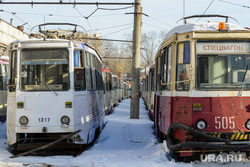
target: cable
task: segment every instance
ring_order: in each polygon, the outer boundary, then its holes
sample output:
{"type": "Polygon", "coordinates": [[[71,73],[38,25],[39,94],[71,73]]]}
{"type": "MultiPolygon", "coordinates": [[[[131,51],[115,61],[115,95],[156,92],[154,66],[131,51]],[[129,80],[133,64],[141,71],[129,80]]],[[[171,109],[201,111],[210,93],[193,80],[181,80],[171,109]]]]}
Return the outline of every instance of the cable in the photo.
{"type": "Polygon", "coordinates": [[[88,17],[84,16],[75,6],[71,1],[71,0],[68,1],[71,3],[72,3],[73,7],[82,17],[86,19],[88,24],[90,28],[92,33],[94,32],[88,20],[88,17]]]}
{"type": "Polygon", "coordinates": [[[98,30],[103,30],[115,28],[120,27],[131,25],[133,25],[133,23],[129,24],[127,24],[116,26],[103,28],[97,29],[98,30]]]}
{"type": "Polygon", "coordinates": [[[130,26],[128,27],[117,31],[107,34],[103,35],[102,37],[113,34],[126,30],[133,27],[134,26],[130,26]]]}
{"type": "Polygon", "coordinates": [[[165,22],[150,16],[147,16],[150,18],[162,23],[167,25],[171,27],[175,27],[165,22]]]}
{"type": "Polygon", "coordinates": [[[143,22],[143,24],[145,24],[159,29],[165,30],[167,30],[161,27],[158,27],[154,25],[153,25],[143,22]]]}
{"type": "MultiPolygon", "coordinates": [[[[206,9],[203,13],[202,15],[204,15],[206,12],[210,7],[214,1],[215,0],[212,0],[208,7],[206,9]]],[[[198,23],[201,18],[201,16],[197,21],[196,23],[198,23]]]]}
{"type": "Polygon", "coordinates": [[[92,33],[94,33],[94,32],[90,24],[88,19],[86,19],[88,24],[90,28],[92,33]]]}
{"type": "Polygon", "coordinates": [[[249,6],[247,6],[243,5],[230,2],[223,0],[217,0],[219,1],[230,4],[243,7],[246,8],[250,8],[249,6]]]}
{"type": "Polygon", "coordinates": [[[23,25],[27,24],[28,26],[33,27],[29,24],[27,23],[29,22],[26,22],[20,18],[16,15],[18,13],[5,11],[4,10],[0,10],[2,12],[3,12],[14,15],[15,17],[24,23],[23,25]]]}
{"type": "Polygon", "coordinates": [[[101,10],[121,10],[128,9],[133,7],[135,6],[128,6],[130,7],[118,8],[114,8],[110,9],[106,8],[98,8],[101,10]]]}
{"type": "MultiPolygon", "coordinates": [[[[58,15],[50,13],[49,14],[47,13],[39,14],[41,13],[27,13],[17,12],[13,12],[20,15],[36,15],[47,16],[62,17],[84,17],[82,16],[68,15],[58,15]]],[[[124,15],[124,13],[122,14],[115,14],[101,15],[96,15],[91,17],[98,17],[113,16],[117,16],[124,15]]],[[[0,12],[2,12],[4,11],[0,9],[0,12]]],[[[13,13],[9,11],[7,11],[10,13],[13,13]]]]}

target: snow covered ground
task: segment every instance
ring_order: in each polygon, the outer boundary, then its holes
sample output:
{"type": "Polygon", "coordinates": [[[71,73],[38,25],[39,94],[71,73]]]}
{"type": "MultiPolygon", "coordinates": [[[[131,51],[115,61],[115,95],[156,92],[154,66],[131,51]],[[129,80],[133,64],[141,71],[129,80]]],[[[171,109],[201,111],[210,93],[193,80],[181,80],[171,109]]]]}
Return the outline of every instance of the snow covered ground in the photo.
{"type": "Polygon", "coordinates": [[[216,167],[220,166],[224,167],[229,166],[250,166],[250,162],[238,162],[221,165],[217,163],[203,163],[199,162],[195,163],[181,163],[167,160],[166,154],[162,148],[162,143],[159,143],[154,134],[153,126],[153,122],[149,120],[145,106],[142,100],[140,100],[140,119],[132,120],[130,118],[130,99],[126,99],[121,102],[118,107],[116,107],[114,113],[106,117],[108,122],[95,144],[90,148],[77,157],[69,156],[50,156],[46,157],[32,156],[26,156],[15,158],[8,158],[13,155],[7,151],[8,145],[7,146],[6,124],[0,124],[0,166],[17,167],[23,166],[32,167],[50,166],[57,167],[167,167],[176,167],[207,166],[216,167]]]}

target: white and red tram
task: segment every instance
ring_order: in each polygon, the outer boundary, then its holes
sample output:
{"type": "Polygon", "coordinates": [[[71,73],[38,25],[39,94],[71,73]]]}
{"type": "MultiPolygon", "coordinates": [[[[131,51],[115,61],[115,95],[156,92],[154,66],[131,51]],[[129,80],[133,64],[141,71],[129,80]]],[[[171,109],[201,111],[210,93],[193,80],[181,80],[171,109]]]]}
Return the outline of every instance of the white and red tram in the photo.
{"type": "Polygon", "coordinates": [[[202,153],[214,151],[249,151],[250,133],[250,31],[230,23],[208,23],[187,24],[176,27],[168,33],[156,56],[155,75],[155,86],[156,90],[155,94],[154,119],[158,136],[163,139],[167,139],[171,152],[179,158],[186,157],[191,157],[196,153],[202,153]],[[214,141],[216,144],[209,143],[214,141]]]}

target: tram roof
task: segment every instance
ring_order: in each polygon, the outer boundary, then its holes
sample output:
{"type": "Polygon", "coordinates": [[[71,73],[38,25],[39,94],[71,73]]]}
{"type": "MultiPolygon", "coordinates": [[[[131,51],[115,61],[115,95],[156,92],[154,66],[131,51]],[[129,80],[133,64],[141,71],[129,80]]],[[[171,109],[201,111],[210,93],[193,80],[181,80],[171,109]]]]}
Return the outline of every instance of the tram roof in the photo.
{"type": "MultiPolygon", "coordinates": [[[[165,38],[166,39],[170,38],[173,34],[179,34],[191,32],[197,32],[214,31],[218,31],[219,29],[219,22],[201,22],[199,23],[190,23],[183,25],[178,26],[169,31],[166,35],[165,38]]],[[[225,23],[226,27],[228,31],[249,31],[249,30],[238,25],[231,23],[225,23]]]]}

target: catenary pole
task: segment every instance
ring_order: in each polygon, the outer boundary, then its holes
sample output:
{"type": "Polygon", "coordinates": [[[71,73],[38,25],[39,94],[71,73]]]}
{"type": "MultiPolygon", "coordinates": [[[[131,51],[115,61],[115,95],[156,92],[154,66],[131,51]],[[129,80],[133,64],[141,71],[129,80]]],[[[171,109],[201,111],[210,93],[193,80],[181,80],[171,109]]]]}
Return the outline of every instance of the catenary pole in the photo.
{"type": "Polygon", "coordinates": [[[133,51],[132,70],[132,83],[131,98],[130,115],[130,119],[139,119],[139,102],[140,86],[139,82],[140,72],[140,58],[141,38],[141,18],[142,13],[141,4],[141,0],[135,0],[134,17],[134,22],[133,41],[133,51]]]}

